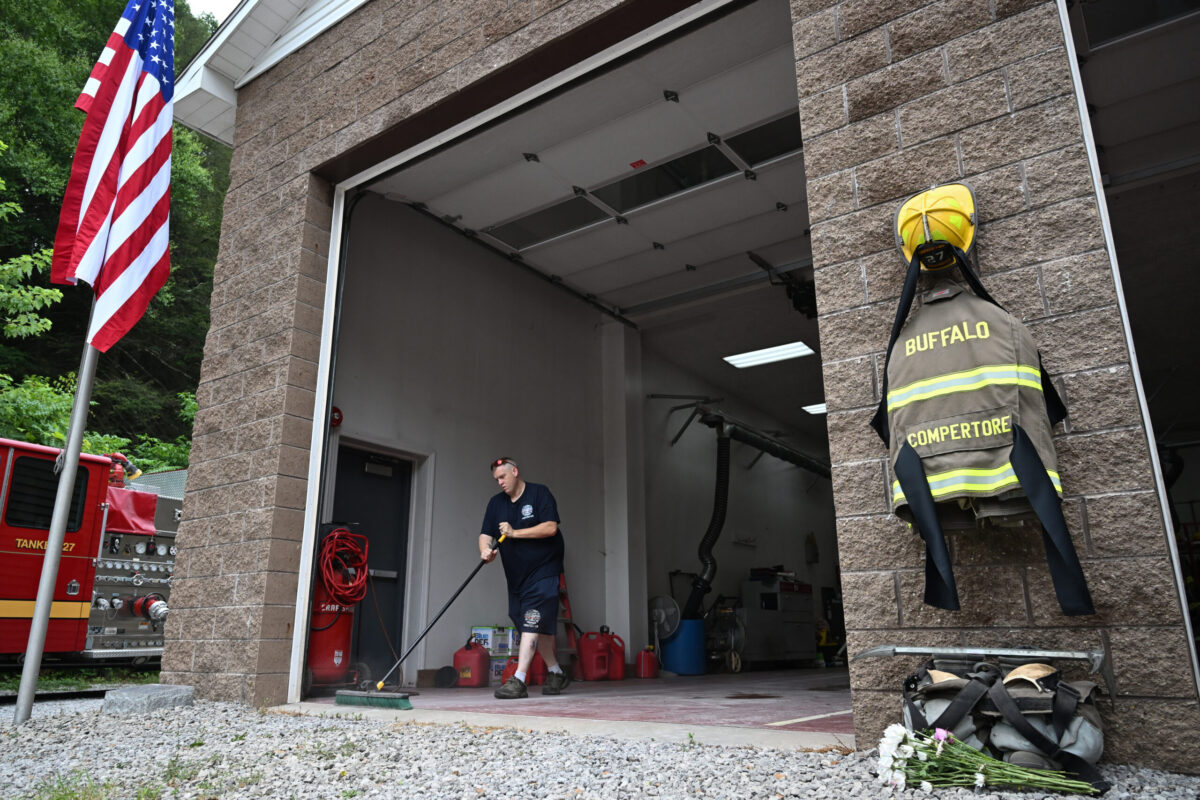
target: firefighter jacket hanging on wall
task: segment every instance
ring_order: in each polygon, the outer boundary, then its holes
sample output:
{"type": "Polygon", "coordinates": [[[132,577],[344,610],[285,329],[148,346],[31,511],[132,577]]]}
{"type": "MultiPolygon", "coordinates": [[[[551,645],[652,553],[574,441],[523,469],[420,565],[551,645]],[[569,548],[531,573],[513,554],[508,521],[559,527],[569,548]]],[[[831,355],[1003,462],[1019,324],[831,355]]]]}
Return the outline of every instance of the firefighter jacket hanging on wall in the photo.
{"type": "Polygon", "coordinates": [[[956,611],[960,606],[943,527],[967,527],[953,522],[964,517],[970,526],[1002,526],[1035,515],[1041,524],[1049,568],[1059,603],[1067,615],[1094,614],[1091,598],[1061,510],[1062,489],[1050,430],[1067,412],[1045,370],[1028,329],[993,300],[970,267],[963,252],[954,247],[955,261],[964,283],[944,278],[922,294],[920,306],[905,323],[915,298],[920,267],[916,255],[911,261],[889,341],[880,405],[871,423],[888,447],[895,479],[891,488],[893,512],[914,523],[926,544],[925,603],[956,611]]]}

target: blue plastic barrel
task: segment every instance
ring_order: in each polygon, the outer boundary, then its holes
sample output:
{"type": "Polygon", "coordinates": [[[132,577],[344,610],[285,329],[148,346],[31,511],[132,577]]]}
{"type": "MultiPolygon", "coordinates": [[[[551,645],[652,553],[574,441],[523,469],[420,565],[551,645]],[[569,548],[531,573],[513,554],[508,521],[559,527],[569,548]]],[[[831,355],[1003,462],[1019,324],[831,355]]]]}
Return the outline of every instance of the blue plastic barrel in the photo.
{"type": "Polygon", "coordinates": [[[662,641],[662,666],[664,670],[682,675],[697,675],[705,673],[705,634],[703,619],[682,619],[672,636],[662,641]]]}

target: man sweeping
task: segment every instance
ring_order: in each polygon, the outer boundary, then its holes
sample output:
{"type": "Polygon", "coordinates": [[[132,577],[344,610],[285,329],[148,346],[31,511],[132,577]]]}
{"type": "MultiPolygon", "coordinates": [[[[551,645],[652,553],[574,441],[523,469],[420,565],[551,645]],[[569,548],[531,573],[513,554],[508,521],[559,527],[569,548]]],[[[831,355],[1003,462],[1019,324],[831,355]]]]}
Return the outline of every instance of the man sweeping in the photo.
{"type": "Polygon", "coordinates": [[[501,557],[507,581],[510,619],[521,634],[517,672],[494,693],[498,699],[527,698],[527,677],[535,652],[541,653],[549,671],[542,693],[557,696],[571,682],[557,661],[555,650],[560,574],[563,570],[564,548],[555,498],[546,486],[521,479],[517,464],[511,458],[499,458],[490,463],[491,473],[501,490],[489,500],[479,539],[480,557],[488,563],[496,557],[496,538],[505,535],[501,557]]]}

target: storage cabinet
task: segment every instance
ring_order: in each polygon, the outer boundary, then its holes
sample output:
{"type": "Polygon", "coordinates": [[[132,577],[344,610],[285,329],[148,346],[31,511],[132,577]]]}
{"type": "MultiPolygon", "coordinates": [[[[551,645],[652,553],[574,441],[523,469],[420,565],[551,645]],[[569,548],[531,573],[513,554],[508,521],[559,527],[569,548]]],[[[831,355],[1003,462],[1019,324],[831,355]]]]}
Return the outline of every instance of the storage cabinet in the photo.
{"type": "Polygon", "coordinates": [[[776,579],[769,582],[756,581],[744,581],[741,586],[742,607],[740,611],[745,628],[746,642],[742,654],[743,662],[813,659],[817,654],[812,588],[809,584],[785,579],[776,579]]]}

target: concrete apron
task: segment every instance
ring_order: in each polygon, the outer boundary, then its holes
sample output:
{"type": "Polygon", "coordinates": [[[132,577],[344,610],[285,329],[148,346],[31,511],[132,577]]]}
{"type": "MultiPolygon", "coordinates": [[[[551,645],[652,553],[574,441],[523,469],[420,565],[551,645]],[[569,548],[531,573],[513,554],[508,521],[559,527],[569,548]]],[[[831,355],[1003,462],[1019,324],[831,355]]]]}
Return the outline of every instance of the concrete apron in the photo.
{"type": "Polygon", "coordinates": [[[573,682],[561,696],[541,696],[541,686],[531,686],[528,699],[499,700],[492,697],[493,688],[417,689],[418,694],[410,698],[414,708],[406,711],[335,705],[332,695],[279,707],[283,710],[316,715],[359,714],[368,719],[506,727],[686,743],[758,746],[792,750],[855,749],[847,669],[833,668],[615,681],[573,682]]]}

